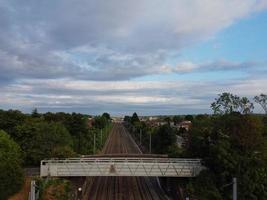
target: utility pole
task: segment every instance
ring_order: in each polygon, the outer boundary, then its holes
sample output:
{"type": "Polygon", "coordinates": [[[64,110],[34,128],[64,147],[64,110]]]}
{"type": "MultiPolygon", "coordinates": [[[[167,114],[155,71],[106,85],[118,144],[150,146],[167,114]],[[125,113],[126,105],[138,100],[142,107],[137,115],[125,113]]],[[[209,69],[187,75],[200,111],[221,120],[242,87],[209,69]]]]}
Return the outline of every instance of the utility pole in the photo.
{"type": "Polygon", "coordinates": [[[81,132],[79,132],[79,146],[78,147],[80,153],[81,147],[81,132]]]}
{"type": "Polygon", "coordinates": [[[94,131],[94,149],[93,150],[95,155],[96,145],[96,135],[94,131]]]}
{"type": "Polygon", "coordinates": [[[237,180],[235,176],[233,179],[233,200],[237,200],[237,180]]]}
{"type": "Polygon", "coordinates": [[[233,177],[233,179],[231,183],[226,184],[220,188],[222,188],[227,187],[231,185],[232,185],[233,191],[232,192],[232,196],[233,200],[237,200],[237,178],[235,177],[233,177]]]}
{"type": "Polygon", "coordinates": [[[37,199],[36,198],[35,191],[36,184],[35,181],[31,181],[31,185],[30,198],[28,199],[33,200],[37,199]]]}
{"type": "Polygon", "coordinates": [[[140,145],[142,144],[142,140],[141,142],[142,136],[142,129],[140,129],[140,145]]]}
{"type": "Polygon", "coordinates": [[[149,150],[150,155],[151,153],[151,147],[152,143],[151,139],[152,135],[151,137],[151,131],[149,135],[150,135],[150,137],[149,150]]]}
{"type": "Polygon", "coordinates": [[[103,144],[102,141],[103,138],[102,133],[102,128],[101,131],[101,146],[103,144]]]}

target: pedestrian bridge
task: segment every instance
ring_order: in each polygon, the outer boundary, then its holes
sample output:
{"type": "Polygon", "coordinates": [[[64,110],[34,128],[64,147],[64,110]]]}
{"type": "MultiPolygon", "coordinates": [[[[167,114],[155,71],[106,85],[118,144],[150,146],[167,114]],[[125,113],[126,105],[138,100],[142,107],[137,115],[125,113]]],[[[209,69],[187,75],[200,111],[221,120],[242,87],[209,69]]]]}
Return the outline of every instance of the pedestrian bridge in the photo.
{"type": "Polygon", "coordinates": [[[40,173],[41,177],[57,177],[100,176],[136,176],[159,177],[192,177],[197,176],[204,167],[201,164],[201,159],[191,159],[169,158],[161,158],[135,157],[90,157],[88,158],[81,158],[59,159],[42,160],[40,173]]]}

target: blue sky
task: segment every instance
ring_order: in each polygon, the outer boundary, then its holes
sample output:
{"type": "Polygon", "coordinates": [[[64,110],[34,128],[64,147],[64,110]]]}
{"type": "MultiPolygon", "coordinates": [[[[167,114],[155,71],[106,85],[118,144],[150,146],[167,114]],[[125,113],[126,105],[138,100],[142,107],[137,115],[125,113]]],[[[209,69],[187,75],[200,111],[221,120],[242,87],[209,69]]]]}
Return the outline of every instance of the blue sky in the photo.
{"type": "Polygon", "coordinates": [[[222,31],[218,33],[213,37],[208,40],[195,45],[192,47],[185,48],[181,53],[182,55],[182,59],[186,59],[191,60],[197,62],[201,62],[206,60],[217,59],[227,59],[235,61],[258,60],[266,60],[267,53],[266,49],[267,39],[267,13],[266,11],[253,15],[237,22],[231,26],[222,31]]]}
{"type": "MultiPolygon", "coordinates": [[[[185,0],[171,0],[167,1],[155,0],[140,1],[126,0],[122,2],[115,0],[86,1],[82,0],[70,1],[58,0],[56,4],[51,0],[43,2],[30,1],[24,2],[17,0],[0,0],[0,90],[1,94],[0,103],[0,109],[20,109],[28,113],[34,108],[38,108],[41,112],[52,111],[80,112],[91,114],[99,114],[105,111],[115,115],[131,114],[136,111],[141,115],[178,114],[197,113],[211,113],[210,104],[218,94],[226,91],[242,96],[246,96],[250,98],[261,93],[267,93],[267,0],[221,0],[217,1],[209,0],[193,0],[189,2],[185,0]]],[[[257,105],[254,112],[262,112],[257,105]]]]}
{"type": "MultiPolygon", "coordinates": [[[[197,63],[218,60],[229,60],[237,62],[255,61],[263,63],[260,67],[267,69],[266,63],[267,59],[267,13],[266,11],[258,13],[243,19],[237,22],[223,30],[217,33],[210,38],[185,48],[178,52],[167,61],[171,64],[175,65],[180,62],[185,61],[189,61],[197,63]]],[[[223,70],[212,72],[199,72],[187,74],[179,74],[149,76],[145,77],[144,80],[154,80],[158,79],[167,80],[174,79],[191,80],[212,80],[239,79],[248,77],[249,72],[244,69],[240,69],[236,70],[234,69],[227,71],[223,70]]]]}

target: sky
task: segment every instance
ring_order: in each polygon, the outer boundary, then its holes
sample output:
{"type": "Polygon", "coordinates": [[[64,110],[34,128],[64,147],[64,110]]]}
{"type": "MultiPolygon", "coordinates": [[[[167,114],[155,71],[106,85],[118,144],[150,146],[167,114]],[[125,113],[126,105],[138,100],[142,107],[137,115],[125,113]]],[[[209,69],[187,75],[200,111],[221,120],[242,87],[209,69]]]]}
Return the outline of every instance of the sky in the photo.
{"type": "MultiPolygon", "coordinates": [[[[25,1],[17,0],[0,0],[0,109],[19,109],[25,112],[31,112],[35,107],[41,112],[78,112],[96,115],[106,112],[116,115],[128,115],[136,112],[140,115],[163,115],[211,113],[210,105],[221,92],[230,92],[239,96],[246,96],[252,100],[254,96],[267,91],[267,0],[145,0],[96,0],[49,0],[43,1],[29,0],[25,1]]],[[[263,112],[256,104],[254,112],[263,112]]]]}

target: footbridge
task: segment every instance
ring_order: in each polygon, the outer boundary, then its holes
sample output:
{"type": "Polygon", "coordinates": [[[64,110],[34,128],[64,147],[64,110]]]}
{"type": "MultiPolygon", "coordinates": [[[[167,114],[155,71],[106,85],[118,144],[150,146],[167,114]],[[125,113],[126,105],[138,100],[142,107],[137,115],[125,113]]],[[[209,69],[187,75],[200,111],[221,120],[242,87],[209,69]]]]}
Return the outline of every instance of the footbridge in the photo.
{"type": "Polygon", "coordinates": [[[150,157],[118,156],[117,157],[111,156],[104,157],[103,155],[99,157],[83,157],[79,158],[59,159],[42,160],[40,173],[41,177],[57,177],[100,176],[132,176],[163,177],[192,177],[197,176],[204,167],[201,163],[201,159],[184,159],[178,158],[156,157],[150,157]]]}

